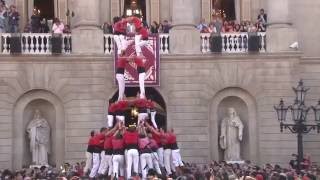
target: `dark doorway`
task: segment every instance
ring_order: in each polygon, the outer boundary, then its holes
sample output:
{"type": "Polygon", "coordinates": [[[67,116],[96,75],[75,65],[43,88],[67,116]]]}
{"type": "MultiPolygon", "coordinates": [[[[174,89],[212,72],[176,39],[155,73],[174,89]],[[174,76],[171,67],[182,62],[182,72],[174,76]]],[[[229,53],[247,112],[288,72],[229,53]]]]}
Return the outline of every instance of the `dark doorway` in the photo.
{"type": "Polygon", "coordinates": [[[46,18],[44,19],[51,20],[54,18],[54,0],[34,0],[34,9],[36,9],[40,11],[40,15],[41,19],[46,18]]]}
{"type": "Polygon", "coordinates": [[[214,9],[216,15],[218,13],[222,15],[225,19],[229,21],[230,20],[236,20],[235,5],[235,0],[212,0],[212,9],[214,9]]]}
{"type": "Polygon", "coordinates": [[[128,16],[136,14],[140,14],[143,20],[146,21],[146,0],[125,0],[124,9],[124,15],[128,16]]]}
{"type": "MultiPolygon", "coordinates": [[[[165,102],[160,93],[155,89],[151,87],[146,87],[146,91],[147,99],[149,99],[155,102],[155,107],[157,112],[156,115],[156,122],[159,128],[160,127],[166,129],[167,124],[166,113],[166,107],[165,102]]],[[[139,91],[139,87],[126,87],[125,92],[125,94],[128,100],[134,100],[136,96],[139,91]]],[[[126,126],[137,122],[137,116],[133,115],[134,113],[133,114],[134,109],[130,108],[125,113],[126,122],[126,126]]],[[[112,102],[116,102],[118,98],[118,90],[113,96],[111,100],[112,102]]]]}

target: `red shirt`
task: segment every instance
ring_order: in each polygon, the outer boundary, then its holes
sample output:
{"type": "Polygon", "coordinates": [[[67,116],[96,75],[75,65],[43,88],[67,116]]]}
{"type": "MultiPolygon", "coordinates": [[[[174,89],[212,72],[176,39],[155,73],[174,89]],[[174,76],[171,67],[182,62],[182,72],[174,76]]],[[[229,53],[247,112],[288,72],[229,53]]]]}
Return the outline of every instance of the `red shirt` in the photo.
{"type": "Polygon", "coordinates": [[[152,133],[152,137],[156,142],[158,146],[162,146],[162,139],[161,135],[157,135],[156,133],[152,133]]]}
{"type": "Polygon", "coordinates": [[[138,141],[139,137],[138,132],[134,131],[136,132],[132,132],[126,131],[123,136],[124,141],[126,145],[138,145],[138,141]]]}
{"type": "Polygon", "coordinates": [[[101,148],[103,148],[104,144],[105,134],[104,133],[100,133],[96,135],[93,137],[93,144],[91,145],[97,146],[101,148]]]}
{"type": "Polygon", "coordinates": [[[104,144],[104,149],[112,149],[112,140],[113,134],[109,134],[109,135],[105,137],[104,144]]]}
{"type": "Polygon", "coordinates": [[[139,34],[143,37],[140,39],[144,40],[148,40],[149,33],[147,29],[143,27],[142,26],[139,30],[138,28],[138,34],[139,34]]]}
{"type": "Polygon", "coordinates": [[[142,21],[137,17],[132,17],[132,22],[136,29],[138,29],[144,26],[142,26],[142,21]]]}
{"type": "Polygon", "coordinates": [[[151,149],[158,149],[159,147],[156,141],[154,140],[156,139],[151,138],[150,141],[150,145],[149,145],[151,149]]]}
{"type": "Polygon", "coordinates": [[[112,147],[115,151],[116,150],[124,149],[124,142],[123,138],[119,139],[116,139],[116,137],[112,137],[112,147]]]}
{"type": "Polygon", "coordinates": [[[90,146],[94,145],[94,136],[92,138],[91,136],[88,142],[89,147],[90,146]]]}
{"type": "Polygon", "coordinates": [[[114,32],[126,33],[127,21],[126,20],[122,20],[114,24],[113,29],[114,27],[114,32]]]}
{"type": "Polygon", "coordinates": [[[168,144],[175,144],[177,142],[176,139],[176,135],[172,133],[168,133],[168,137],[167,138],[168,144]]]}

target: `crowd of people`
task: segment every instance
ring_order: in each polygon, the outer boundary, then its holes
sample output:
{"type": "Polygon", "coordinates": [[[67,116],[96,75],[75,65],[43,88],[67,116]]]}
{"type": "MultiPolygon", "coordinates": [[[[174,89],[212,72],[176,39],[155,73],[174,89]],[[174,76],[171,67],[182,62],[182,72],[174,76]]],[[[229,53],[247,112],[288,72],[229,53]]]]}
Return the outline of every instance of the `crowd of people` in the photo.
{"type": "MultiPolygon", "coordinates": [[[[291,166],[286,167],[282,167],[278,165],[267,164],[260,166],[255,165],[249,161],[246,161],[242,164],[229,164],[224,161],[216,162],[218,161],[212,161],[211,163],[202,165],[191,163],[185,163],[179,175],[174,179],[187,180],[258,180],[316,180],[320,179],[320,167],[316,165],[312,165],[300,171],[298,171],[291,166]]],[[[66,163],[59,168],[43,166],[39,168],[25,168],[21,170],[13,172],[9,170],[0,170],[0,180],[29,180],[33,179],[64,180],[71,179],[69,180],[88,179],[88,172],[86,175],[84,172],[86,165],[84,161],[73,165],[66,163]]],[[[166,179],[170,179],[168,178],[157,174],[157,172],[153,170],[149,170],[147,176],[147,180],[166,179]]],[[[107,177],[99,176],[101,177],[96,179],[108,179],[107,177]]]]}
{"type": "Polygon", "coordinates": [[[256,22],[247,21],[243,21],[239,23],[237,23],[234,21],[229,21],[227,20],[219,14],[216,14],[212,16],[212,21],[208,24],[206,23],[204,19],[203,18],[197,27],[197,29],[199,29],[201,33],[222,33],[243,32],[264,32],[266,31],[267,21],[267,15],[264,10],[265,9],[261,9],[256,21],[256,22]]]}

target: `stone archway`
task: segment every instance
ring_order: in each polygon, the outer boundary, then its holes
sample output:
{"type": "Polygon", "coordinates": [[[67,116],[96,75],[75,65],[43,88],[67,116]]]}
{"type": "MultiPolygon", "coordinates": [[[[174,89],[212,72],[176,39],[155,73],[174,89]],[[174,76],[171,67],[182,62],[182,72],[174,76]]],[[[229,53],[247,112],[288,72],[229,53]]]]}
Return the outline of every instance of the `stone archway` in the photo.
{"type": "MultiPolygon", "coordinates": [[[[156,117],[156,121],[158,126],[163,128],[166,129],[168,125],[167,122],[167,115],[166,104],[164,99],[160,92],[156,89],[151,87],[146,87],[146,93],[147,99],[149,99],[155,102],[156,110],[157,112],[156,117]]],[[[137,87],[126,87],[125,92],[126,97],[130,100],[130,99],[134,99],[139,91],[139,88],[137,87]]],[[[110,99],[112,103],[113,102],[117,101],[118,97],[118,91],[116,91],[110,99]]],[[[130,116],[130,111],[126,112],[126,116],[130,116]]],[[[135,119],[131,120],[133,121],[129,121],[128,120],[129,124],[137,120],[135,119]]]]}
{"type": "Polygon", "coordinates": [[[210,145],[211,159],[218,160],[221,158],[221,151],[219,148],[219,140],[218,142],[219,134],[219,127],[222,116],[224,116],[224,108],[231,105],[235,106],[236,110],[240,111],[240,118],[244,121],[245,127],[247,131],[243,137],[248,139],[245,140],[245,146],[248,146],[243,150],[248,151],[243,154],[242,155],[249,160],[258,163],[259,161],[258,148],[259,150],[258,135],[258,131],[257,108],[255,98],[246,91],[240,88],[226,88],[217,93],[214,97],[212,102],[210,116],[210,145]]]}
{"type": "Polygon", "coordinates": [[[31,161],[23,156],[28,155],[26,135],[25,127],[28,122],[28,118],[32,113],[33,108],[38,108],[45,112],[44,117],[47,118],[52,130],[51,131],[52,146],[51,149],[52,153],[51,158],[49,155],[49,159],[52,164],[50,165],[59,165],[63,164],[65,151],[65,125],[64,116],[65,118],[64,109],[62,103],[58,97],[52,93],[48,91],[44,90],[31,90],[20,97],[17,101],[14,108],[13,117],[13,169],[21,169],[23,165],[30,165],[24,163],[27,163],[31,161]]]}

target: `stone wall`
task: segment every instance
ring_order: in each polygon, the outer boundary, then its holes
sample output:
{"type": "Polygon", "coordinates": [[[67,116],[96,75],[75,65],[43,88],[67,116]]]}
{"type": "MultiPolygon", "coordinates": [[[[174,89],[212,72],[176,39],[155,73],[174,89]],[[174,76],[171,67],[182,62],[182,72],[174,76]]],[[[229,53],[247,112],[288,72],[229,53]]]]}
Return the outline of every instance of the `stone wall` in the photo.
{"type": "MultiPolygon", "coordinates": [[[[267,54],[263,55],[237,55],[165,56],[161,57],[161,87],[157,88],[166,102],[168,127],[175,127],[184,160],[188,162],[202,163],[207,162],[212,158],[219,159],[218,139],[218,122],[224,116],[219,109],[222,101],[231,96],[239,98],[246,104],[248,114],[245,116],[251,138],[246,140],[248,157],[259,164],[267,162],[285,164],[289,161],[291,153],[296,153],[296,136],[287,132],[280,135],[279,126],[272,106],[278,104],[280,98],[284,98],[287,103],[292,102],[294,95],[290,88],[296,85],[300,78],[305,79],[306,85],[312,88],[307,99],[310,106],[320,95],[320,63],[315,59],[300,59],[298,54],[267,54]]],[[[84,153],[90,129],[98,129],[105,124],[107,101],[116,91],[113,79],[113,62],[111,57],[97,56],[63,56],[59,57],[51,56],[1,56],[0,67],[0,168],[22,166],[16,163],[22,161],[19,150],[15,150],[22,141],[21,136],[22,129],[18,133],[20,126],[16,124],[20,121],[19,113],[27,106],[29,101],[39,98],[47,101],[55,106],[57,120],[62,121],[58,129],[62,132],[64,143],[54,149],[61,149],[60,157],[66,161],[74,162],[84,160],[84,153]]],[[[305,138],[306,153],[311,153],[314,159],[320,162],[318,135],[310,135],[305,138]]],[[[240,108],[239,112],[247,112],[240,108]]]]}

